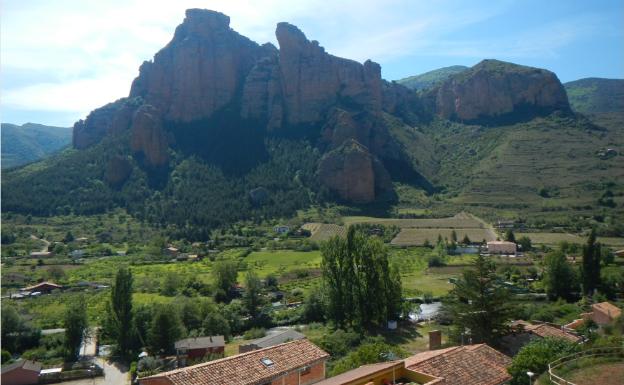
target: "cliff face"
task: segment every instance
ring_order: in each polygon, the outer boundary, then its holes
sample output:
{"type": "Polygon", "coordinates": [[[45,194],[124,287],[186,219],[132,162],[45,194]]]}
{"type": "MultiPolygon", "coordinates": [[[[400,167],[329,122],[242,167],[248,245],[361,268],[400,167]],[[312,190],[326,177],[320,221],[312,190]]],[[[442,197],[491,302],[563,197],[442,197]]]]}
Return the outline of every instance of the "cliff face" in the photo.
{"type": "MultiPolygon", "coordinates": [[[[167,128],[170,123],[191,123],[208,119],[224,109],[245,125],[254,125],[261,131],[282,133],[307,127],[318,127],[321,138],[319,144],[328,151],[340,147],[346,140],[355,139],[366,153],[384,156],[392,154],[390,138],[379,117],[382,110],[382,83],[380,65],[369,61],[363,64],[329,55],[314,41],[309,41],[299,29],[287,23],[279,23],[275,32],[281,49],[269,44],[261,46],[238,34],[229,27],[229,17],[217,12],[195,9],[187,10],[185,20],[177,29],[171,42],[156,54],[153,61],[142,63],[139,76],[133,82],[129,97],[96,110],[74,126],[74,147],[84,148],[96,143],[106,136],[130,130],[131,148],[149,166],[162,166],[168,163],[168,148],[175,143],[168,139],[167,128]]],[[[350,157],[345,165],[352,177],[358,179],[372,193],[358,195],[358,202],[369,202],[375,199],[374,175],[369,177],[368,172],[384,173],[383,165],[377,164],[375,169],[349,165],[350,157]]],[[[341,194],[344,199],[349,200],[349,195],[341,194]]]]}
{"type": "Polygon", "coordinates": [[[438,115],[444,118],[470,122],[485,118],[495,118],[521,111],[536,115],[549,113],[555,110],[570,110],[565,90],[555,74],[550,71],[493,60],[485,60],[470,69],[451,77],[430,91],[427,96],[435,111],[438,115]]]}

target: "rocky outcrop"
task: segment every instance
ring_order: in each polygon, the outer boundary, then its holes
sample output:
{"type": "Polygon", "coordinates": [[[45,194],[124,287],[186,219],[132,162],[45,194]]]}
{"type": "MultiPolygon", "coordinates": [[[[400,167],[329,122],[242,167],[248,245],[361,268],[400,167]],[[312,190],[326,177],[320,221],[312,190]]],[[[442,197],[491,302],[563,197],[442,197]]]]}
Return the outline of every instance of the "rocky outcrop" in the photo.
{"type": "Polygon", "coordinates": [[[484,119],[501,117],[515,113],[526,114],[532,116],[546,114],[556,110],[570,110],[565,90],[555,74],[546,70],[518,65],[494,60],[484,60],[470,69],[459,74],[453,76],[429,92],[427,96],[436,113],[443,118],[469,122],[484,119]]]}
{"type": "Polygon", "coordinates": [[[149,104],[162,111],[164,120],[187,122],[209,117],[216,111],[231,103],[242,88],[246,76],[264,51],[259,45],[233,31],[229,26],[230,17],[218,12],[196,9],[188,9],[183,23],[177,27],[173,40],[164,48],[155,55],[153,62],[146,62],[141,66],[139,77],[133,81],[130,96],[140,96],[149,104]]]}
{"type": "MultiPolygon", "coordinates": [[[[376,196],[376,181],[384,180],[387,173],[377,159],[395,156],[396,149],[382,118],[384,99],[380,65],[369,61],[364,64],[330,55],[315,41],[309,41],[298,28],[287,23],[279,23],[276,30],[279,49],[270,44],[259,45],[233,31],[229,26],[230,20],[226,15],[214,11],[190,9],[169,44],[157,53],[152,61],[143,63],[139,75],[134,81],[128,98],[94,111],[86,120],[77,123],[74,132],[74,147],[84,148],[96,143],[107,135],[130,131],[130,147],[146,166],[159,167],[168,163],[169,144],[187,153],[213,147],[214,143],[202,144],[188,140],[189,126],[207,130],[196,136],[204,141],[216,140],[220,137],[229,137],[222,130],[244,127],[257,130],[259,139],[267,134],[294,137],[321,138],[317,145],[324,151],[352,149],[341,167],[323,167],[322,178],[346,200],[352,198],[359,202],[368,202],[376,196]],[[347,178],[348,183],[361,180],[351,191],[338,186],[340,178],[347,178]],[[358,173],[349,177],[350,170],[358,173]]],[[[391,109],[395,111],[405,107],[399,100],[401,94],[397,90],[391,109]]],[[[339,151],[325,160],[325,166],[335,164],[339,151]]],[[[114,169],[122,164],[118,162],[110,166],[114,169]]],[[[210,160],[210,154],[200,154],[210,160]]]]}
{"type": "Polygon", "coordinates": [[[350,138],[337,148],[325,154],[321,160],[318,173],[320,182],[336,193],[343,200],[361,204],[373,202],[377,197],[392,188],[389,175],[381,163],[363,145],[350,138]]]}
{"type": "Polygon", "coordinates": [[[153,166],[162,166],[168,162],[168,143],[166,134],[162,124],[161,113],[155,107],[148,104],[143,104],[135,113],[132,121],[131,138],[131,147],[134,152],[142,155],[148,165],[153,166]]]}
{"type": "Polygon", "coordinates": [[[280,46],[279,63],[283,95],[283,105],[286,125],[314,124],[322,120],[327,111],[336,106],[354,107],[377,113],[381,110],[381,67],[376,63],[368,61],[363,65],[357,62],[329,55],[316,41],[309,41],[297,27],[287,23],[279,23],[276,30],[276,36],[280,46]]]}

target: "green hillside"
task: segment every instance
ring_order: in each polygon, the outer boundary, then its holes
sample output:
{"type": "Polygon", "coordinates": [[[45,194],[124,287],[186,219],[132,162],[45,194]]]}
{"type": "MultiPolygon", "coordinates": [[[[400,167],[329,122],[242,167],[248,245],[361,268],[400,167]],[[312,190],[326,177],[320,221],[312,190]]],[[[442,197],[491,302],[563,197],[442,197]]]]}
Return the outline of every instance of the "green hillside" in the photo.
{"type": "Polygon", "coordinates": [[[21,126],[7,123],[2,123],[1,128],[1,151],[2,169],[18,166],[36,161],[46,157],[71,143],[72,133],[72,129],[67,127],[60,127],[48,126],[31,123],[27,123],[21,126]]]}
{"type": "Polygon", "coordinates": [[[564,84],[571,105],[574,110],[585,114],[600,113],[624,112],[624,79],[587,78],[569,82],[564,84]]]}
{"type": "Polygon", "coordinates": [[[401,84],[411,89],[417,90],[421,90],[430,88],[439,82],[446,80],[450,76],[460,73],[468,69],[469,67],[458,65],[445,67],[417,75],[398,80],[397,83],[401,84]]]}

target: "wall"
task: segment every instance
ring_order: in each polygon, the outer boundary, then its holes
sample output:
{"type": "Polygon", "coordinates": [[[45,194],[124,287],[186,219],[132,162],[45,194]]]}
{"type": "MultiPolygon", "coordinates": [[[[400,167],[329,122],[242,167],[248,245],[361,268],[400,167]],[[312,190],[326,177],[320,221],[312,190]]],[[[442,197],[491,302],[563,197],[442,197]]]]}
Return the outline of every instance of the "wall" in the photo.
{"type": "Polygon", "coordinates": [[[298,370],[292,372],[271,382],[271,385],[306,385],[313,384],[322,380],[325,379],[325,361],[312,365],[310,372],[304,375],[300,375],[298,370]]]}

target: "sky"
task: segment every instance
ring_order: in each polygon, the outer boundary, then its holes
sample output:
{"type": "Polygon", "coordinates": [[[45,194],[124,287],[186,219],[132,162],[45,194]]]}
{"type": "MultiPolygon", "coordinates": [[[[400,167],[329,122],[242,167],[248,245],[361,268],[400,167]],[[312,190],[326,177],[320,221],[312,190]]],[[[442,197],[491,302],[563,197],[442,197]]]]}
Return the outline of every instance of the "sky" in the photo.
{"type": "Polygon", "coordinates": [[[171,40],[176,26],[181,23],[186,8],[205,8],[220,11],[230,16],[232,29],[259,43],[270,42],[277,44],[274,34],[275,25],[282,20],[296,25],[312,40],[317,40],[331,54],[360,61],[370,59],[381,64],[384,79],[394,80],[451,65],[471,66],[488,57],[552,70],[564,82],[586,77],[624,78],[624,1],[620,0],[349,0],[240,0],[3,0],[0,11],[0,121],[21,124],[29,122],[60,126],[70,126],[96,108],[127,95],[141,63],[152,59],[154,54],[171,40]]]}

